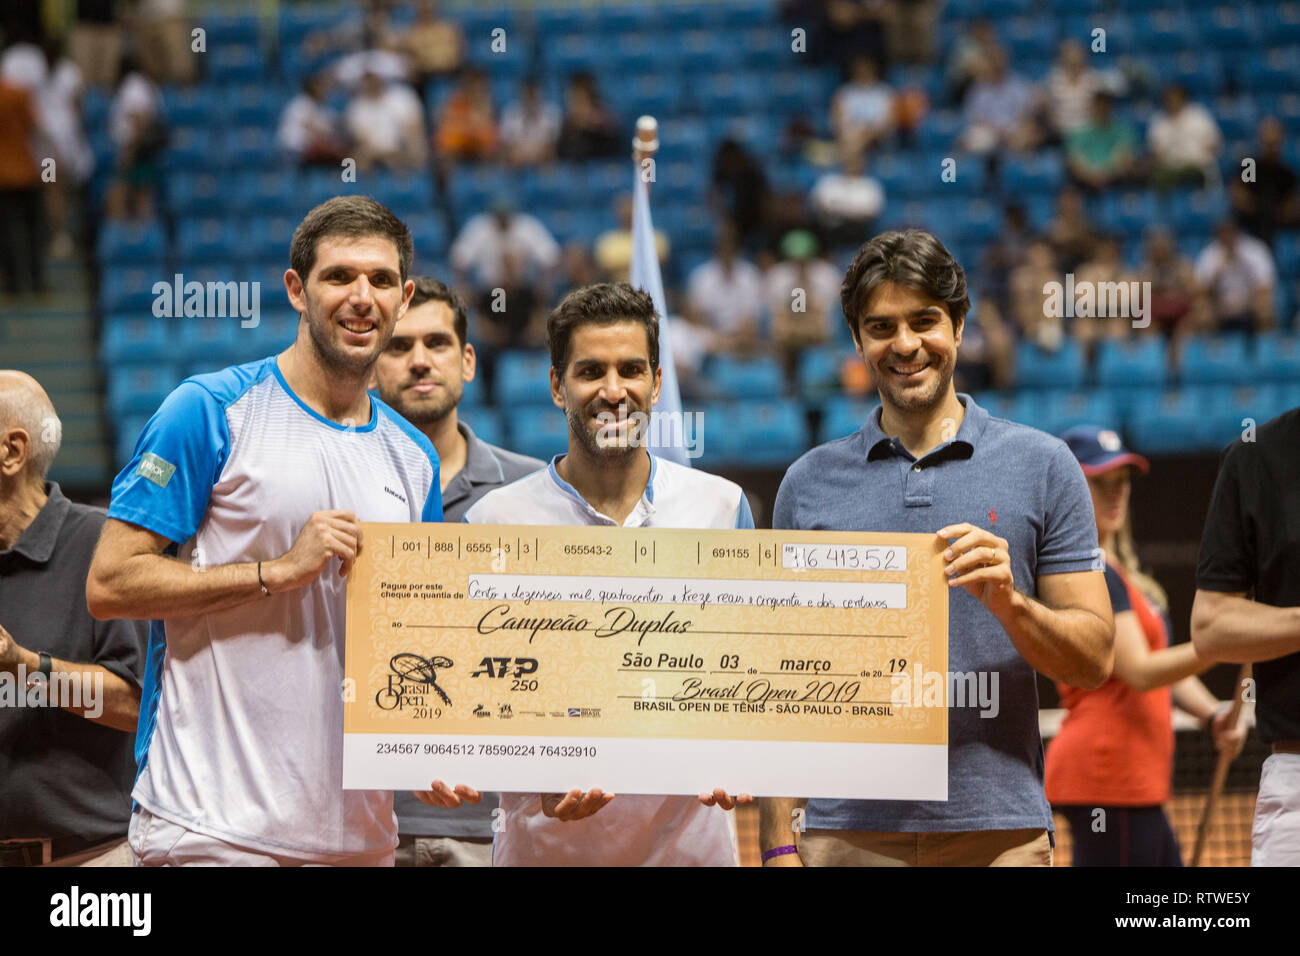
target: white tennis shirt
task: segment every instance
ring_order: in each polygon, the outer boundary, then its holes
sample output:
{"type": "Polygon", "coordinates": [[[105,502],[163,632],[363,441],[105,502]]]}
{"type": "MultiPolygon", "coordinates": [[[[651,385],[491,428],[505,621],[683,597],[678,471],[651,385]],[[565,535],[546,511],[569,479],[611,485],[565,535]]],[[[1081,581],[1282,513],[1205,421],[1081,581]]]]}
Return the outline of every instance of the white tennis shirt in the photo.
{"type": "MultiPolygon", "coordinates": [[[[504,818],[494,840],[493,866],[564,865],[605,866],[736,866],[738,862],[733,814],[705,806],[692,796],[617,794],[612,802],[593,816],[565,823],[543,815],[539,794],[502,793],[501,806],[504,818]]],[[[622,526],[691,529],[754,528],[752,513],[740,487],[731,481],[651,456],[651,474],[643,495],[622,526]]],[[[465,514],[465,522],[482,524],[595,525],[617,526],[617,522],[593,508],[556,472],[557,455],[549,467],[487,494],[465,514]]]]}
{"type": "MultiPolygon", "coordinates": [[[[333,559],[312,584],[225,610],[152,622],[136,747],[139,770],[132,797],[150,812],[183,827],[256,851],[316,861],[389,850],[398,843],[391,791],[342,790],[343,676],[346,580],[338,576],[339,562],[333,559]]],[[[164,535],[179,546],[175,555],[201,573],[202,567],[274,559],[289,551],[313,511],[345,508],[369,523],[442,520],[438,457],[429,440],[373,395],[370,422],[349,428],[320,416],[291,391],[272,357],[186,380],[168,396],[138,438],[132,460],[114,481],[109,516],[164,535]]]]}

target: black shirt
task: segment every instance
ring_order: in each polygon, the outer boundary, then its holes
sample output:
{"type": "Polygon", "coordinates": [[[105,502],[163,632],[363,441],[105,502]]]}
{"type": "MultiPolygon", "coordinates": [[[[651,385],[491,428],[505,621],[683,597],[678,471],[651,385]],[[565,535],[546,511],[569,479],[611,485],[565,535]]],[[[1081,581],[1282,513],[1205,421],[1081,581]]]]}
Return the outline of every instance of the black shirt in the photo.
{"type": "MultiPolygon", "coordinates": [[[[130,794],[135,773],[132,734],[98,725],[74,713],[54,707],[0,706],[0,839],[82,837],[90,845],[125,836],[131,808],[130,794]]],[[[146,622],[93,620],[87,608],[85,585],[91,558],[105,520],[104,510],[70,502],[55,483],[49,483],[47,503],[9,551],[0,551],[0,623],[22,648],[69,662],[99,665],[139,687],[144,669],[148,629],[146,622]]],[[[10,693],[26,693],[25,681],[18,685],[12,675],[0,675],[10,683],[10,693]]]]}
{"type": "MultiPolygon", "coordinates": [[[[1237,440],[1225,451],[1201,542],[1197,573],[1197,589],[1220,592],[1252,592],[1256,602],[1279,607],[1300,606],[1300,407],[1258,426],[1254,441],[1237,440]]],[[[1265,742],[1300,739],[1300,652],[1254,664],[1259,737],[1265,742]]]]}

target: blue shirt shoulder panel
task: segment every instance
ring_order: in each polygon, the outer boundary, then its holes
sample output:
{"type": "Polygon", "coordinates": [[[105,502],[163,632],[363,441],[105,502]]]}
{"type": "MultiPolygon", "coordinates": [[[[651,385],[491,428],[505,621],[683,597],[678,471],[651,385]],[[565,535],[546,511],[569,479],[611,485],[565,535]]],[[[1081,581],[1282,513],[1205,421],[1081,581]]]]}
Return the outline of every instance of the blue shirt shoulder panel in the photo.
{"type": "Polygon", "coordinates": [[[213,486],[217,483],[231,446],[226,409],[252,387],[272,373],[274,356],[187,379],[170,393],[138,437],[131,460],[114,480],[108,516],[137,525],[180,544],[194,536],[205,514],[213,486]]]}
{"type": "Polygon", "coordinates": [[[422,510],[421,520],[425,522],[443,522],[443,516],[440,475],[440,462],[436,450],[428,437],[379,398],[377,392],[371,391],[369,395],[379,415],[390,419],[408,437],[413,441],[428,458],[433,468],[432,482],[422,510]]]}

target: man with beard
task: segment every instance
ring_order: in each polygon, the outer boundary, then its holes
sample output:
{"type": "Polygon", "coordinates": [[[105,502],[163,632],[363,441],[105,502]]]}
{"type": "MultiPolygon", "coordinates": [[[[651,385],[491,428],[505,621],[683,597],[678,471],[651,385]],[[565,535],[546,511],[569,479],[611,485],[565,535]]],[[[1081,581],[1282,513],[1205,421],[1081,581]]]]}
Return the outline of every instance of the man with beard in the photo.
{"type": "MultiPolygon", "coordinates": [[[[548,318],[552,402],[565,412],[569,425],[569,450],[543,470],[488,494],[465,515],[469,523],[579,525],[633,528],[753,528],[752,513],[739,485],[651,455],[644,446],[649,414],[659,394],[662,372],[659,363],[659,321],[649,296],[625,283],[590,285],[567,294],[548,318]]],[[[722,789],[698,796],[615,795],[596,789],[549,795],[505,793],[500,800],[504,815],[494,848],[494,865],[683,865],[736,866],[735,833],[728,819],[706,808],[716,804],[729,811],[737,802],[722,789]]],[[[437,782],[426,799],[447,803],[456,796],[437,782]]]]}
{"type": "MultiPolygon", "coordinates": [[[[431,440],[439,456],[444,521],[460,522],[468,508],[492,490],[545,467],[540,460],[507,451],[480,440],[457,413],[465,385],[476,377],[476,354],[467,340],[467,307],[456,293],[434,278],[414,277],[414,293],[405,314],[396,324],[393,336],[374,366],[373,381],[382,399],[431,440]]],[[[396,859],[398,866],[490,866],[494,799],[484,800],[471,810],[426,806],[410,793],[395,794],[400,836],[396,859]]]]}
{"type": "Polygon", "coordinates": [[[138,865],[391,865],[398,834],[390,792],[342,790],[342,742],[345,579],[363,545],[360,522],[436,521],[442,518],[438,456],[427,438],[367,391],[371,370],[413,294],[411,233],[388,209],[365,197],[336,197],[310,211],[294,232],[284,284],[300,319],[296,341],[278,356],[188,379],[171,393],[140,434],[132,460],[114,482],[109,515],[86,581],[86,599],[95,618],[153,618],[136,749],[138,768],[129,841],[138,865]]]}
{"type": "Polygon", "coordinates": [[[802,800],[784,799],[761,801],[761,837],[765,865],[1050,865],[1052,820],[1045,800],[1035,672],[1077,687],[1096,689],[1111,673],[1113,624],[1087,483],[1067,445],[1041,432],[993,417],[951,384],[969,301],[964,271],[932,234],[913,230],[880,234],[861,248],[842,285],[842,306],[858,351],[876,381],[882,404],[856,434],[812,449],[790,467],[777,494],[773,524],[776,528],[933,534],[948,548],[950,689],[961,677],[965,706],[949,706],[949,777],[947,802],[808,800],[797,852],[794,830],[802,800]],[[992,700],[977,701],[964,692],[972,679],[993,689],[992,700]]]}

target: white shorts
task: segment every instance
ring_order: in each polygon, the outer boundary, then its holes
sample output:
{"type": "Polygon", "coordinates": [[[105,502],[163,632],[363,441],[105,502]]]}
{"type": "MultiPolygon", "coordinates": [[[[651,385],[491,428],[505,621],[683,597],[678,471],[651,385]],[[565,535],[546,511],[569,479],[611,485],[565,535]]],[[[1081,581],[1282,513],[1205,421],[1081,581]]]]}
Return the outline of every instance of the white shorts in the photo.
{"type": "Polygon", "coordinates": [[[1273,754],[1263,763],[1252,831],[1252,866],[1300,866],[1300,754],[1273,754]]]}
{"type": "Polygon", "coordinates": [[[286,856],[272,855],[226,842],[211,836],[190,830],[154,814],[138,804],[134,807],[128,831],[128,839],[135,867],[188,866],[394,866],[394,851],[390,849],[379,853],[336,857],[327,861],[307,860],[286,856]]]}

